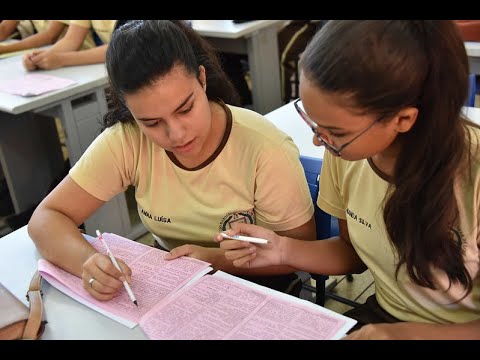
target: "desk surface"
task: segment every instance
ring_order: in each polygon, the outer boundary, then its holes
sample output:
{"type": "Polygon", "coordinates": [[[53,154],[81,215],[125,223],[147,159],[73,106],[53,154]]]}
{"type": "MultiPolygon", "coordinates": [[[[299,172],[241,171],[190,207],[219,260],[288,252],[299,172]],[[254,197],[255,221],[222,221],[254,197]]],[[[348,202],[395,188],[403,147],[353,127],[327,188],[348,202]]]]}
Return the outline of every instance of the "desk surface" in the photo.
{"type": "MultiPolygon", "coordinates": [[[[292,102],[287,104],[265,115],[265,117],[277,126],[281,130],[290,136],[299,149],[301,155],[323,158],[325,150],[323,146],[318,147],[313,144],[313,134],[311,130],[302,120],[299,116],[292,102]]],[[[465,114],[473,121],[480,124],[480,108],[466,107],[464,109],[465,114]]]]}
{"type": "MultiPolygon", "coordinates": [[[[131,329],[94,311],[65,295],[43,280],[42,285],[45,313],[45,318],[48,322],[42,339],[147,339],[142,330],[138,327],[131,329]]],[[[28,234],[25,226],[0,239],[0,282],[23,302],[27,304],[25,296],[31,277],[35,273],[40,256],[28,234]]]]}
{"type": "Polygon", "coordinates": [[[192,20],[192,27],[201,35],[207,37],[225,38],[234,39],[243,37],[253,32],[264,28],[276,23],[280,24],[285,20],[257,20],[249,22],[236,24],[231,20],[192,20]]]}
{"type": "MultiPolygon", "coordinates": [[[[76,84],[70,86],[65,88],[50,92],[38,96],[28,97],[24,97],[0,92],[0,110],[12,114],[18,114],[37,109],[53,103],[76,95],[100,86],[106,85],[108,82],[105,65],[102,64],[87,65],[67,67],[58,69],[45,71],[39,71],[37,72],[69,79],[76,81],[76,84]]],[[[22,55],[18,55],[0,61],[0,80],[11,80],[22,76],[27,73],[22,64],[22,55]]]]}
{"type": "Polygon", "coordinates": [[[480,42],[465,42],[465,48],[468,56],[475,57],[480,57],[480,42]]]}

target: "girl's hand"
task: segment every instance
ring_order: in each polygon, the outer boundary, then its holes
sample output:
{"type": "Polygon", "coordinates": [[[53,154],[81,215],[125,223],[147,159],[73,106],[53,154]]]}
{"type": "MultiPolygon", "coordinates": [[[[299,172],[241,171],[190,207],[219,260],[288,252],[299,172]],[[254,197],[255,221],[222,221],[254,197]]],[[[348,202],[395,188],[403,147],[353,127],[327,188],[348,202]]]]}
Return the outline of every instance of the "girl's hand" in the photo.
{"type": "Polygon", "coordinates": [[[88,291],[95,299],[103,301],[111,299],[117,295],[119,290],[123,289],[123,281],[125,280],[130,284],[132,271],[121,259],[116,258],[118,264],[122,270],[122,272],[117,269],[107,255],[99,253],[96,253],[89,258],[83,265],[83,272],[82,276],[84,289],[88,291]]]}
{"type": "Polygon", "coordinates": [[[36,52],[31,52],[24,54],[22,58],[22,62],[25,69],[29,71],[33,71],[37,69],[39,69],[38,68],[34,62],[32,60],[32,55],[36,52]]]}
{"type": "Polygon", "coordinates": [[[49,51],[44,51],[36,53],[32,53],[31,60],[37,67],[43,69],[48,70],[55,69],[59,68],[63,66],[62,57],[62,53],[49,51]]]}
{"type": "Polygon", "coordinates": [[[167,254],[165,256],[165,260],[172,260],[178,258],[182,256],[186,256],[194,258],[200,260],[208,262],[216,268],[216,259],[223,255],[223,251],[217,248],[212,248],[206,247],[190,244],[179,246],[173,249],[167,254]]]}
{"type": "Polygon", "coordinates": [[[255,225],[247,224],[234,224],[230,230],[225,231],[226,234],[231,236],[240,234],[252,237],[262,238],[268,240],[269,244],[256,244],[244,241],[224,239],[221,234],[217,234],[213,240],[220,242],[220,247],[225,250],[225,255],[226,259],[233,261],[233,265],[240,268],[251,268],[264,267],[274,265],[280,265],[284,263],[284,251],[286,238],[281,237],[272,231],[255,225]]]}

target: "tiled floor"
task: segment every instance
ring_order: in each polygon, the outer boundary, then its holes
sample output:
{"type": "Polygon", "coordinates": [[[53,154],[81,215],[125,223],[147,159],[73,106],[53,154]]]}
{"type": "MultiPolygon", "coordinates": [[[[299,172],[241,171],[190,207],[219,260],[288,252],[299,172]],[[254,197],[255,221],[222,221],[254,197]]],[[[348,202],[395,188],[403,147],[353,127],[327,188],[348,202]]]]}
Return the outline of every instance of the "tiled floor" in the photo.
{"type": "MultiPolygon", "coordinates": [[[[326,285],[332,293],[347,299],[362,303],[366,300],[367,297],[373,294],[375,290],[372,276],[368,270],[361,274],[354,274],[352,282],[347,281],[346,276],[330,276],[326,285]]],[[[326,298],[325,307],[338,313],[342,313],[352,308],[349,306],[337,301],[326,298]]],[[[150,233],[148,233],[136,241],[149,245],[153,245],[154,239],[150,233]]],[[[302,290],[300,297],[310,301],[315,302],[315,295],[311,292],[307,290],[302,290]]],[[[310,282],[314,287],[315,281],[313,280],[307,280],[308,275],[303,273],[301,277],[310,282]]]]}

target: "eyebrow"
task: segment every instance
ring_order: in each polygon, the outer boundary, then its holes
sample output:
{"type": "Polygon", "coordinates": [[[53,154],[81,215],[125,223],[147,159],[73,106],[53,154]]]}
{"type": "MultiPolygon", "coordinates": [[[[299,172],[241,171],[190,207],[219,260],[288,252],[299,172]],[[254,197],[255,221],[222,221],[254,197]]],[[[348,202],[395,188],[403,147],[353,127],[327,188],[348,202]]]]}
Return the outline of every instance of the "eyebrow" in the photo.
{"type": "MultiPolygon", "coordinates": [[[[175,112],[176,112],[182,108],[193,96],[194,93],[193,92],[189,94],[185,99],[174,111],[175,112]]],[[[148,121],[157,120],[160,118],[156,117],[152,117],[154,118],[137,118],[137,120],[142,121],[148,121]]]]}
{"type": "Polygon", "coordinates": [[[329,130],[345,130],[344,128],[333,126],[328,126],[318,125],[317,123],[317,127],[319,127],[329,130]]]}

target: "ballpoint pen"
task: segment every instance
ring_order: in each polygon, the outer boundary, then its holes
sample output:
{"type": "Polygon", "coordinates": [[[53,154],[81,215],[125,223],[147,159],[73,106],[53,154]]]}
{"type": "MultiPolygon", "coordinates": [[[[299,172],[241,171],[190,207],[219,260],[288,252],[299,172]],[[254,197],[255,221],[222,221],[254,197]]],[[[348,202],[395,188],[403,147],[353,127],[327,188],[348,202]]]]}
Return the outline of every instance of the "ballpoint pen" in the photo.
{"type": "MultiPolygon", "coordinates": [[[[99,239],[102,243],[106,250],[109,257],[114,265],[119,271],[123,273],[115,258],[109,248],[107,244],[103,238],[99,230],[96,230],[96,233],[99,239]]],[[[123,284],[132,302],[138,307],[138,303],[127,281],[125,280],[124,279],[123,284]]]]}
{"type": "Polygon", "coordinates": [[[224,233],[220,233],[221,236],[226,239],[230,239],[248,242],[252,243],[263,244],[268,244],[271,242],[270,241],[265,239],[252,237],[245,236],[239,235],[230,236],[224,233]]]}

